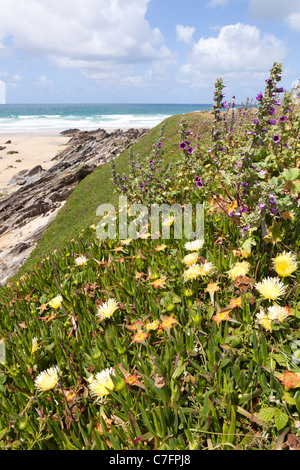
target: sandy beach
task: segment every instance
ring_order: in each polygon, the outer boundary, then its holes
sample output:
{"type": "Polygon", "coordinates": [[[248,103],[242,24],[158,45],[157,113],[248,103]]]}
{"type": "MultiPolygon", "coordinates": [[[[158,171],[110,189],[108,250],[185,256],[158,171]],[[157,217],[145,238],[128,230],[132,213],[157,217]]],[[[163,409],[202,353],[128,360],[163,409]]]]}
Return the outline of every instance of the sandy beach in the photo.
{"type": "Polygon", "coordinates": [[[61,135],[56,131],[51,132],[23,133],[0,133],[0,199],[18,188],[8,185],[9,180],[15,175],[22,170],[30,170],[37,165],[41,165],[43,169],[47,169],[56,162],[51,161],[65,146],[71,137],[61,135]]]}

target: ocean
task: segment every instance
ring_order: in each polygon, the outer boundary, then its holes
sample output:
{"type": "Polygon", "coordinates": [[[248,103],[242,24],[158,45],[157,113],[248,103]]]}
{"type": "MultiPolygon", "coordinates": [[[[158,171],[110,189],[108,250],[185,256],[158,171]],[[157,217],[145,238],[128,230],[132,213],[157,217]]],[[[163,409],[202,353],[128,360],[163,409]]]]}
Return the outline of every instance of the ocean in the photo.
{"type": "Polygon", "coordinates": [[[0,104],[0,133],[12,133],[45,132],[54,130],[58,132],[73,128],[77,128],[83,131],[88,130],[94,130],[100,128],[106,129],[129,128],[153,128],[165,119],[173,115],[183,114],[199,110],[204,111],[213,109],[211,104],[5,104],[0,104]]]}

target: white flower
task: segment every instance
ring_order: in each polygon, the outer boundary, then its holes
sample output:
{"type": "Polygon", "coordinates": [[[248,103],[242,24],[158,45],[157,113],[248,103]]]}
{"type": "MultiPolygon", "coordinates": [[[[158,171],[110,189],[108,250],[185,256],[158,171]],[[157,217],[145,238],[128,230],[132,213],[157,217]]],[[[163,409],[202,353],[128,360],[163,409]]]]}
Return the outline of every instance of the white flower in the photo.
{"type": "Polygon", "coordinates": [[[57,366],[48,369],[42,372],[36,377],[35,382],[35,387],[40,391],[47,391],[55,387],[59,380],[59,370],[57,366]]]}
{"type": "Polygon", "coordinates": [[[116,310],[117,310],[119,303],[114,299],[109,299],[109,300],[99,307],[97,311],[97,315],[100,319],[100,320],[111,317],[115,311],[116,310]]]}
{"type": "Polygon", "coordinates": [[[80,256],[75,259],[75,264],[76,262],[77,266],[81,266],[87,263],[88,259],[84,256],[80,256]]]}
{"type": "Polygon", "coordinates": [[[110,390],[114,390],[114,385],[111,376],[115,374],[114,368],[112,366],[111,368],[107,368],[100,372],[96,374],[96,375],[92,381],[90,381],[89,386],[90,391],[91,395],[97,398],[98,399],[102,399],[102,398],[110,393],[110,390]]]}
{"type": "Polygon", "coordinates": [[[200,239],[197,239],[190,242],[187,242],[184,246],[186,250],[191,251],[196,251],[200,250],[203,246],[204,244],[204,240],[200,239]]]}

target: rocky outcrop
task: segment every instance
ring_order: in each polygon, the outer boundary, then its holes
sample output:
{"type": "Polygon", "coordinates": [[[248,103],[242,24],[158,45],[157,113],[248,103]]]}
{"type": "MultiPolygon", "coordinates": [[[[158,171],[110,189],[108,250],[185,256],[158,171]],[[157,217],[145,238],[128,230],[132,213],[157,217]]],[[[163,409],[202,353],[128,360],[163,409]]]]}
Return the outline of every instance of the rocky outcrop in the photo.
{"type": "Polygon", "coordinates": [[[70,137],[67,147],[53,158],[54,163],[49,169],[45,170],[39,165],[31,169],[20,172],[12,178],[8,183],[17,189],[0,202],[0,285],[4,284],[8,278],[15,274],[20,266],[24,263],[49,224],[63,205],[68,197],[77,185],[81,181],[99,165],[108,162],[111,158],[116,157],[147,133],[149,129],[130,129],[126,131],[118,130],[110,133],[102,129],[94,131],[80,131],[76,129],[71,129],[61,133],[70,137]]]}

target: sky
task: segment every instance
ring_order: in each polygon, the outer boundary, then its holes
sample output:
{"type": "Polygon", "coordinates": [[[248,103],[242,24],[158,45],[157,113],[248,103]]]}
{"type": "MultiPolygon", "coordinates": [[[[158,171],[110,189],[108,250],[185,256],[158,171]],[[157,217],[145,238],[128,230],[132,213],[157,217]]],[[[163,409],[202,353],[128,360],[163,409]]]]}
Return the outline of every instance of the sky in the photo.
{"type": "Polygon", "coordinates": [[[269,71],[275,61],[283,64],[282,86],[290,91],[292,82],[300,78],[300,0],[78,0],[1,0],[0,29],[0,90],[6,90],[6,103],[184,103],[198,104],[212,103],[215,79],[222,78],[226,86],[225,93],[229,102],[234,94],[237,103],[241,103],[263,91],[269,71]]]}

